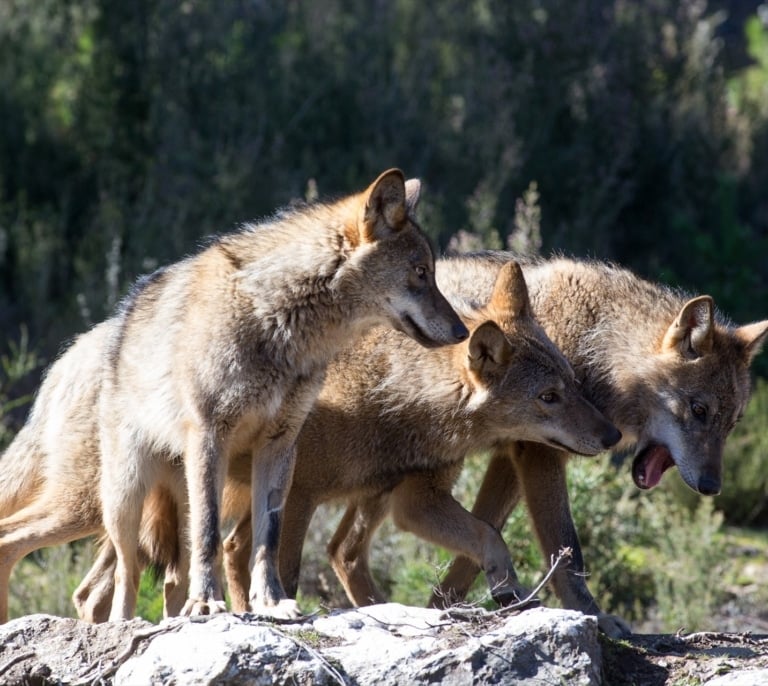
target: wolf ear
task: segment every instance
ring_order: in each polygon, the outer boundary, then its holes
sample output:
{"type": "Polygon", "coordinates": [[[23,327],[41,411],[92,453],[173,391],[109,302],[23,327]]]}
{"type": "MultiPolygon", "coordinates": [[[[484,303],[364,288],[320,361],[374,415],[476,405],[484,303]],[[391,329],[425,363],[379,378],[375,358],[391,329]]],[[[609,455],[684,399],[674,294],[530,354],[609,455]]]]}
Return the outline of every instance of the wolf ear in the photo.
{"type": "Polygon", "coordinates": [[[379,176],[366,190],[363,194],[359,224],[360,237],[363,243],[374,242],[399,229],[406,218],[406,190],[404,174],[398,169],[390,169],[379,176]]]}
{"type": "Polygon", "coordinates": [[[684,305],[677,317],[667,331],[662,342],[661,351],[665,353],[676,352],[683,357],[689,359],[694,359],[707,354],[712,350],[714,331],[713,317],[714,313],[714,300],[709,296],[701,296],[690,300],[684,305]]]}
{"type": "Polygon", "coordinates": [[[468,362],[469,369],[482,377],[489,375],[502,366],[507,364],[512,354],[512,346],[497,324],[491,321],[486,321],[473,332],[469,341],[468,362]]]}
{"type": "Polygon", "coordinates": [[[737,328],[734,333],[737,339],[743,344],[746,358],[748,364],[752,362],[753,358],[760,352],[768,336],[768,320],[742,326],[737,328]]]}
{"type": "Polygon", "coordinates": [[[489,305],[500,319],[518,319],[533,316],[528,291],[521,267],[515,260],[504,263],[497,276],[489,305]]]}
{"type": "Polygon", "coordinates": [[[410,179],[405,182],[405,201],[407,213],[410,215],[414,214],[420,199],[421,189],[421,181],[418,179],[410,179]]]}

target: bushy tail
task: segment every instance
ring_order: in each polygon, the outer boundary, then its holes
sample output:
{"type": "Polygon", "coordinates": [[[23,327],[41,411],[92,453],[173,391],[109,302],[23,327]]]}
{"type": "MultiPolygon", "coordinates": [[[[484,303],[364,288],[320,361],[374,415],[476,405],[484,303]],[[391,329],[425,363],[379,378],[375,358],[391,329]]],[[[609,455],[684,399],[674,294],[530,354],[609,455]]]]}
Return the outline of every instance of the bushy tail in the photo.
{"type": "Polygon", "coordinates": [[[19,510],[32,500],[42,487],[43,479],[44,456],[38,443],[34,438],[34,425],[28,422],[19,432],[10,445],[0,457],[0,517],[4,518],[19,510]]]}

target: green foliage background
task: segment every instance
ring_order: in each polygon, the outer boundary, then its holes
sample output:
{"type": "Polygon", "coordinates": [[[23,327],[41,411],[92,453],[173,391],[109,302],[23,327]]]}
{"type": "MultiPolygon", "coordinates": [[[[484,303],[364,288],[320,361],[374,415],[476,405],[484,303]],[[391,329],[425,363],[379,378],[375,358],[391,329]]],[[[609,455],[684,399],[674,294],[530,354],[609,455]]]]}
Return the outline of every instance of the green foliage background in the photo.
{"type": "MultiPolygon", "coordinates": [[[[292,201],[359,190],[390,165],[426,181],[421,222],[439,248],[504,247],[614,259],[653,279],[713,295],[721,309],[739,322],[768,317],[768,13],[758,1],[653,0],[635,3],[624,0],[481,0],[428,3],[405,0],[387,2],[206,0],[2,0],[0,12],[0,444],[8,441],[21,423],[42,369],[65,340],[106,316],[136,276],[194,250],[205,236],[266,215],[292,201]]],[[[652,557],[679,547],[692,566],[710,563],[702,548],[721,535],[720,513],[668,484],[650,500],[628,490],[628,478],[608,465],[574,468],[573,503],[594,575],[591,585],[609,608],[636,615],[652,601],[663,616],[674,595],[691,608],[691,588],[672,588],[652,557]],[[693,538],[664,544],[664,531],[695,531],[693,538]]],[[[715,504],[730,524],[764,524],[768,513],[764,456],[768,387],[760,380],[750,411],[727,446],[728,487],[715,504]]],[[[381,578],[401,599],[415,601],[446,556],[404,546],[397,533],[385,531],[381,578]]],[[[515,514],[508,537],[523,570],[541,567],[522,511],[515,514]]],[[[768,355],[755,365],[758,376],[768,376],[768,355]]]]}
{"type": "Polygon", "coordinates": [[[11,339],[26,322],[33,342],[51,354],[64,338],[103,318],[137,275],[194,250],[204,236],[261,217],[317,188],[322,197],[359,189],[392,164],[427,182],[423,224],[442,249],[459,230],[474,232],[485,245],[506,245],[513,230],[516,200],[535,182],[541,211],[542,249],[618,260],[649,276],[714,294],[722,308],[738,320],[762,317],[767,285],[768,143],[766,28],[755,15],[734,25],[727,2],[712,7],[699,0],[642,2],[548,0],[351,3],[340,0],[288,1],[141,0],[117,4],[103,0],[5,0],[0,8],[0,325],[11,339]],[[751,60],[726,60],[731,43],[751,60]]]}

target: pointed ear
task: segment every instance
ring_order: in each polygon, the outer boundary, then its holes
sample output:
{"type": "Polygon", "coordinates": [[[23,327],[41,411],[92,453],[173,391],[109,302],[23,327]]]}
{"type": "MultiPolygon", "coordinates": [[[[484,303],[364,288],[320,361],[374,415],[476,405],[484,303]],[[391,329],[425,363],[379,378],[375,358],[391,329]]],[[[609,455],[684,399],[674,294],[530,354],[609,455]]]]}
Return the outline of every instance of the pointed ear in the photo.
{"type": "Polygon", "coordinates": [[[528,291],[521,267],[516,261],[509,261],[502,266],[497,276],[489,305],[497,314],[500,319],[516,319],[533,316],[528,291]]]}
{"type": "Polygon", "coordinates": [[[379,176],[368,188],[363,194],[359,222],[360,237],[363,242],[374,242],[399,229],[406,218],[406,192],[404,174],[398,169],[390,169],[379,176]]]}
{"type": "Polygon", "coordinates": [[[734,333],[736,337],[744,346],[745,353],[748,364],[752,362],[753,358],[760,352],[768,336],[768,320],[742,326],[737,328],[734,333]]]}
{"type": "Polygon", "coordinates": [[[468,357],[468,368],[482,377],[487,376],[502,366],[507,364],[513,352],[511,344],[498,326],[493,321],[486,321],[477,328],[472,334],[469,342],[468,357]]]}
{"type": "Polygon", "coordinates": [[[420,199],[421,189],[421,181],[418,179],[410,179],[405,182],[405,202],[407,211],[409,215],[413,215],[420,199]]]}
{"type": "Polygon", "coordinates": [[[713,317],[714,313],[714,302],[710,296],[700,296],[687,302],[667,331],[662,342],[661,351],[665,353],[675,352],[688,359],[694,359],[707,354],[712,350],[714,331],[713,317]]]}

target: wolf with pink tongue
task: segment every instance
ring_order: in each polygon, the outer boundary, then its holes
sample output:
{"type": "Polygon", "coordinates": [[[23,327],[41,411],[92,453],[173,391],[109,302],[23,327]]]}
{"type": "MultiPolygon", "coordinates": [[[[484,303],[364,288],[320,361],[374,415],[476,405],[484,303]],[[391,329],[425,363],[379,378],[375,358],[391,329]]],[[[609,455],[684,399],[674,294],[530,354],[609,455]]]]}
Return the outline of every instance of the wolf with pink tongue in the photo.
{"type": "MultiPolygon", "coordinates": [[[[768,337],[768,320],[737,326],[716,310],[711,296],[693,296],[641,279],[627,270],[602,262],[557,258],[522,264],[535,317],[572,364],[586,396],[622,433],[622,441],[616,448],[634,451],[631,472],[635,484],[643,490],[658,486],[665,471],[675,466],[686,484],[701,495],[717,495],[722,488],[722,458],[725,439],[743,413],[750,394],[750,365],[768,337]]],[[[472,513],[499,529],[521,499],[525,501],[546,560],[564,545],[573,548],[571,568],[554,574],[553,586],[564,607],[599,614],[599,607],[587,588],[581,551],[568,500],[565,471],[569,455],[548,446],[526,443],[499,445],[494,451],[472,513]]],[[[460,314],[463,302],[473,308],[488,298],[497,271],[512,255],[501,252],[487,252],[438,262],[437,283],[460,314]]],[[[467,558],[456,558],[432,599],[433,605],[463,599],[479,569],[467,558]]]]}

